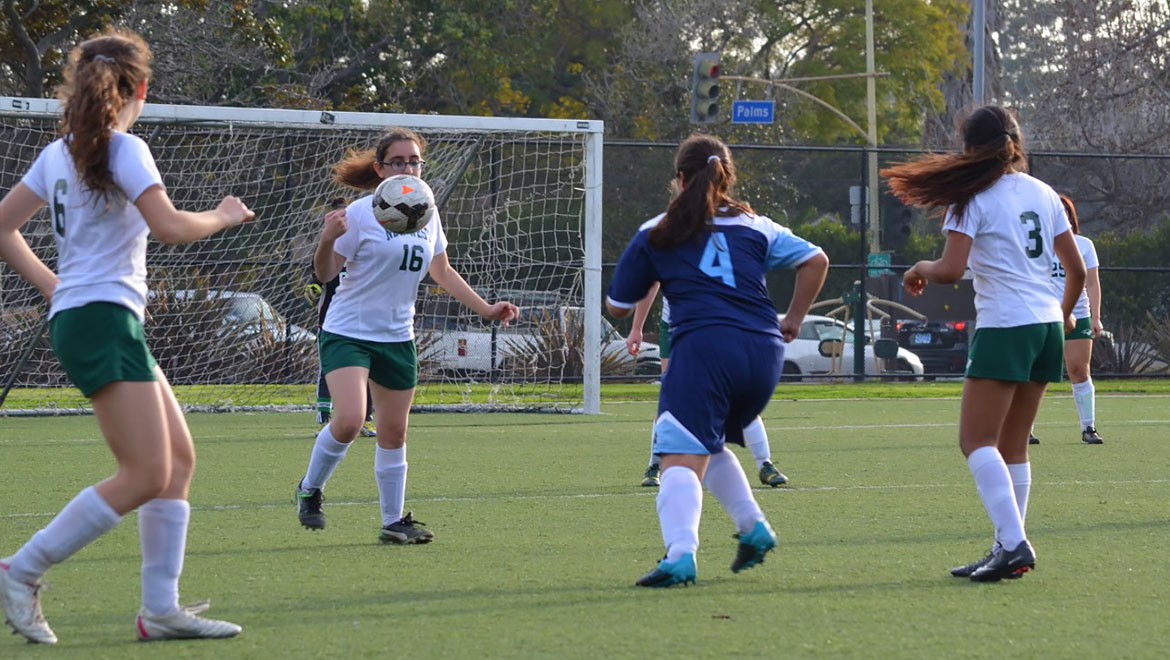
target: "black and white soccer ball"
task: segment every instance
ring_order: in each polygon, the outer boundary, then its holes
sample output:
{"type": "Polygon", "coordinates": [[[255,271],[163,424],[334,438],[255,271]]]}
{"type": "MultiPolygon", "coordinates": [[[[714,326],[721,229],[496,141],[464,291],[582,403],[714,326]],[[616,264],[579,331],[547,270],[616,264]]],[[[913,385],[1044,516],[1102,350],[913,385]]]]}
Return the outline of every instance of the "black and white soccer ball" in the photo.
{"type": "Polygon", "coordinates": [[[373,213],[377,221],[390,232],[401,234],[417,232],[426,226],[436,214],[434,193],[428,184],[418,177],[404,174],[387,177],[377,187],[372,197],[373,213]]]}

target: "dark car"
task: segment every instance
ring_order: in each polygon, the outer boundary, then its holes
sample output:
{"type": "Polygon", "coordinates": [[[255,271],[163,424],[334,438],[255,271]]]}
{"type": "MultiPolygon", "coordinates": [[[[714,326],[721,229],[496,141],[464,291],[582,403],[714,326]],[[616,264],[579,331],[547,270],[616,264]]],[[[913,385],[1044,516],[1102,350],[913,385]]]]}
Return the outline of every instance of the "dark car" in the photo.
{"type": "Polygon", "coordinates": [[[962,374],[965,370],[968,356],[969,342],[969,323],[962,321],[906,321],[897,323],[897,340],[899,345],[917,354],[921,360],[926,374],[962,374]]]}

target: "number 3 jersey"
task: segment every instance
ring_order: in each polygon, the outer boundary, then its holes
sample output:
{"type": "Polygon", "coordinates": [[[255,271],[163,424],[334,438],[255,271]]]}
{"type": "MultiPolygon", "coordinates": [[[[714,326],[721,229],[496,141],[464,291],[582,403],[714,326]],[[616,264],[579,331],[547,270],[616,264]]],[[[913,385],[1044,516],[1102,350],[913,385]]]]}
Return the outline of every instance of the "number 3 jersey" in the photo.
{"type": "Polygon", "coordinates": [[[1041,323],[1062,322],[1061,300],[1055,297],[1050,283],[1052,264],[1056,260],[1053,245],[1054,237],[1072,229],[1058,196],[1048,185],[1024,173],[1011,173],[1003,176],[991,186],[973,197],[966,208],[961,222],[957,221],[951,208],[947,213],[942,232],[956,231],[971,237],[972,243],[967,265],[974,274],[975,306],[978,327],[1013,327],[1041,323]]]}
{"type": "Polygon", "coordinates": [[[667,250],[659,250],[649,243],[649,233],[666,215],[661,214],[642,225],[621,256],[608,292],[609,302],[618,307],[631,308],[646,295],[655,281],[659,281],[665,298],[669,302],[672,343],[689,331],[705,326],[726,325],[780,337],[777,313],[766,287],[765,274],[768,270],[797,267],[823,250],[766,217],[752,214],[714,218],[712,228],[686,243],[667,250]]]}
{"type": "Polygon", "coordinates": [[[55,140],[42,151],[21,181],[47,205],[58,253],[57,272],[60,281],[51,298],[50,317],[63,310],[79,307],[92,302],[110,302],[126,306],[142,321],[147,295],[145,256],[149,228],[134,202],[150,187],[164,184],[147,144],[136,136],[114,131],[109,145],[108,162],[116,189],[104,196],[96,194],[82,183],[63,139],[55,140]]]}
{"type": "Polygon", "coordinates": [[[353,201],[346,209],[347,231],[333,243],[335,253],[345,258],[346,277],[341,279],[330,305],[322,330],[356,339],[379,342],[403,342],[414,339],[413,323],[418,290],[434,256],[445,251],[447,242],[438,213],[424,228],[414,233],[397,234],[384,229],[373,216],[371,194],[353,201]]]}

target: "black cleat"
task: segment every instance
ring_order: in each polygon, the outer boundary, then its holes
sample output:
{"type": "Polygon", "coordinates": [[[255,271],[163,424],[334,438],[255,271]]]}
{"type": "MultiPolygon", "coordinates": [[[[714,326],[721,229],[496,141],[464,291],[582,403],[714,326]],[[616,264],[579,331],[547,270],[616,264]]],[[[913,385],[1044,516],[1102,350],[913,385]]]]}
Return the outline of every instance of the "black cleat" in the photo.
{"type": "Polygon", "coordinates": [[[1087,426],[1082,433],[1082,442],[1085,444],[1103,444],[1103,438],[1098,433],[1094,426],[1087,426]]]}
{"type": "Polygon", "coordinates": [[[325,518],[322,507],[323,493],[320,488],[302,489],[298,482],[295,496],[298,506],[298,519],[304,527],[314,530],[320,530],[325,528],[325,518]]]}
{"type": "Polygon", "coordinates": [[[635,585],[640,587],[665,588],[678,584],[685,586],[696,583],[697,569],[693,553],[687,553],[670,563],[665,557],[647,574],[636,580],[635,585]]]}
{"type": "Polygon", "coordinates": [[[993,582],[1005,578],[1020,577],[1023,573],[1035,568],[1035,554],[1029,542],[1025,539],[1014,549],[1009,551],[1001,547],[981,566],[975,569],[970,576],[971,581],[984,582],[993,582]]]}
{"type": "Polygon", "coordinates": [[[980,559],[964,565],[954,567],[950,569],[950,573],[953,577],[968,578],[978,569],[987,564],[994,556],[996,550],[993,549],[980,559]]]}
{"type": "Polygon", "coordinates": [[[407,512],[401,520],[383,527],[380,532],[379,537],[383,543],[404,544],[423,544],[432,542],[434,537],[433,533],[423,527],[425,523],[413,519],[412,512],[407,512]]]}
{"type": "Polygon", "coordinates": [[[1030,432],[1029,434],[1028,443],[1030,445],[1036,445],[1040,444],[1040,440],[1035,434],[1030,432]]]}

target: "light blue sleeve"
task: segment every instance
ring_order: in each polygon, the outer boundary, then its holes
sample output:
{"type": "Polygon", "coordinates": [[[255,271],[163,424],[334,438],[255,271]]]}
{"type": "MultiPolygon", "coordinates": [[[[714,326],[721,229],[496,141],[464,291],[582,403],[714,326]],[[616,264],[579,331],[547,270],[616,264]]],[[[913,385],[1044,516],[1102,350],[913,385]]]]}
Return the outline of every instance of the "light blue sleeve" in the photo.
{"type": "Polygon", "coordinates": [[[822,251],[820,247],[794,234],[787,228],[771,221],[768,233],[768,251],[766,269],[771,270],[786,268],[793,268],[798,266],[822,251]]]}

